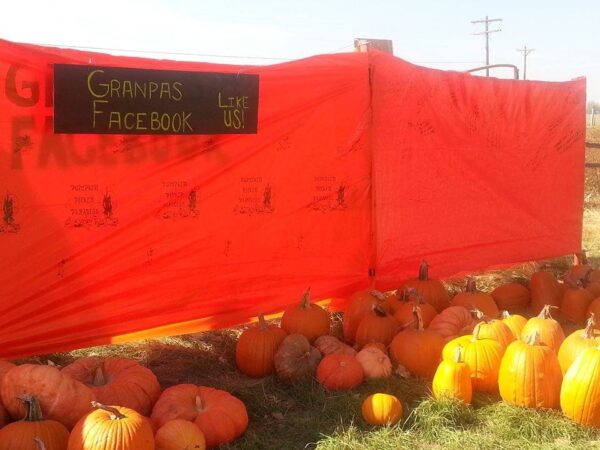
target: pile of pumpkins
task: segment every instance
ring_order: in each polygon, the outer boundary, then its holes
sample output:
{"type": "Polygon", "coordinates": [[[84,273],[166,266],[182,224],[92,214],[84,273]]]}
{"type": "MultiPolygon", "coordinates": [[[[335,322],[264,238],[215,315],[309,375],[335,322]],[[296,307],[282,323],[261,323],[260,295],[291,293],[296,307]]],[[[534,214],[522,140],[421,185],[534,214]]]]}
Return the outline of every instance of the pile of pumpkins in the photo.
{"type": "MultiPolygon", "coordinates": [[[[537,271],[526,285],[518,283],[503,284],[490,293],[478,292],[473,278],[467,281],[466,289],[451,298],[443,283],[428,276],[428,267],[425,262],[420,265],[419,278],[407,282],[397,290],[385,294],[375,291],[361,291],[351,296],[343,313],[343,338],[331,337],[331,317],[323,307],[311,302],[307,290],[298,305],[283,312],[280,326],[267,324],[261,314],[257,325],[248,329],[241,335],[236,347],[236,363],[240,371],[251,377],[261,377],[273,373],[286,382],[314,377],[326,390],[349,390],[361,384],[365,378],[386,378],[394,374],[433,379],[432,390],[435,397],[451,397],[470,402],[474,391],[499,393],[504,401],[515,405],[537,408],[561,408],[568,417],[581,424],[600,427],[600,346],[600,332],[595,327],[594,317],[600,317],[600,272],[585,264],[574,265],[560,283],[551,272],[537,271]],[[561,325],[552,315],[569,327],[580,325],[589,317],[586,327],[575,331],[566,338],[561,325]]],[[[402,417],[401,401],[390,395],[378,393],[365,398],[362,409],[363,418],[370,424],[395,423],[402,417]]]]}
{"type": "Polygon", "coordinates": [[[0,450],[202,450],[232,441],[243,434],[248,424],[248,416],[244,403],[226,391],[192,384],[183,384],[172,386],[162,391],[156,377],[152,371],[132,360],[124,358],[99,358],[94,356],[80,359],[61,369],[53,365],[15,364],[0,360],[0,450]],[[19,421],[10,422],[11,418],[19,421]]]}

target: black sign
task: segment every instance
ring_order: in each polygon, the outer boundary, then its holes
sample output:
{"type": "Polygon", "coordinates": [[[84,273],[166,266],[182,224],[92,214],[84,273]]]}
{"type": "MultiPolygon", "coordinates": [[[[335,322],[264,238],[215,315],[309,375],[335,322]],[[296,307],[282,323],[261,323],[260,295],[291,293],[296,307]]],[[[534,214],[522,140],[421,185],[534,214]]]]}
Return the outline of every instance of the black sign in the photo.
{"type": "Polygon", "coordinates": [[[107,134],[257,134],[259,82],[259,75],[204,72],[190,72],[56,64],[54,68],[54,133],[107,134]]]}

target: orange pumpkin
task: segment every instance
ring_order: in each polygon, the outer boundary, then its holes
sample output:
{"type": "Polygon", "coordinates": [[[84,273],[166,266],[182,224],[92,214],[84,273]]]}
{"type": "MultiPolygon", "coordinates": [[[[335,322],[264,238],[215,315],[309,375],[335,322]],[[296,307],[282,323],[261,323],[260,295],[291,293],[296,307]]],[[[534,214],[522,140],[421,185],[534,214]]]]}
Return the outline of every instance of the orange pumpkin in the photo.
{"type": "Polygon", "coordinates": [[[348,354],[353,356],[356,355],[356,350],[346,344],[342,343],[340,340],[333,336],[321,336],[315,340],[314,345],[315,347],[321,354],[326,355],[333,353],[341,353],[348,354]]]}
{"type": "Polygon", "coordinates": [[[549,272],[540,271],[534,273],[531,278],[529,284],[529,288],[531,295],[530,312],[535,315],[541,312],[545,305],[560,307],[563,291],[555,276],[549,272]]]}
{"type": "Polygon", "coordinates": [[[519,339],[521,335],[522,330],[527,322],[526,318],[520,315],[514,314],[509,314],[508,311],[503,311],[501,316],[503,321],[508,327],[511,331],[515,339],[519,339]]]}
{"type": "Polygon", "coordinates": [[[587,315],[593,314],[597,317],[600,317],[600,297],[599,297],[595,299],[590,303],[590,304],[587,311],[587,315]]]}
{"type": "Polygon", "coordinates": [[[263,377],[274,372],[274,356],[279,346],[287,334],[284,330],[275,325],[268,325],[265,320],[263,314],[258,314],[258,324],[248,328],[241,334],[236,345],[236,351],[235,355],[237,368],[243,373],[251,377],[263,377]]]}
{"type": "Polygon", "coordinates": [[[331,323],[331,319],[329,313],[319,305],[310,303],[310,288],[302,296],[299,306],[293,307],[284,311],[281,321],[281,327],[289,334],[303,334],[311,343],[320,336],[329,334],[331,323]]]}
{"type": "Polygon", "coordinates": [[[576,330],[567,337],[565,339],[560,346],[558,353],[558,359],[563,373],[565,374],[575,359],[587,348],[600,346],[600,330],[596,329],[595,315],[592,313],[589,318],[586,327],[580,330],[576,330]]]}
{"type": "Polygon", "coordinates": [[[465,291],[458,294],[453,298],[451,304],[454,306],[462,306],[470,310],[477,309],[481,311],[489,318],[496,318],[499,314],[499,310],[492,296],[482,292],[478,292],[476,288],[476,283],[473,278],[468,279],[465,291]]]}
{"type": "Polygon", "coordinates": [[[155,437],[156,450],[205,450],[206,446],[204,435],[196,425],[189,421],[181,419],[176,419],[167,422],[157,430],[155,437]]]}
{"type": "Polygon", "coordinates": [[[469,310],[462,306],[450,306],[432,319],[428,328],[429,330],[434,332],[443,337],[446,341],[462,335],[470,334],[477,322],[469,310]]]}
{"type": "Polygon", "coordinates": [[[371,425],[393,425],[399,422],[403,416],[403,408],[399,399],[393,395],[382,393],[376,393],[369,396],[362,402],[361,411],[364,421],[371,425]]]}
{"type": "Polygon", "coordinates": [[[57,368],[50,366],[24,364],[13,368],[6,373],[2,381],[1,392],[3,402],[10,415],[14,418],[23,417],[26,412],[18,397],[23,396],[33,396],[38,400],[44,413],[47,418],[61,422],[68,428],[72,428],[81,417],[91,410],[91,403],[95,398],[93,392],[85,385],[60,372],[57,368]]]}
{"type": "Polygon", "coordinates": [[[284,339],[280,345],[275,355],[274,359],[276,372],[279,378],[287,382],[291,382],[312,377],[321,358],[321,354],[315,347],[311,346],[308,340],[305,336],[298,334],[291,334],[284,339]]]}
{"type": "Polygon", "coordinates": [[[567,285],[567,289],[562,298],[560,310],[562,317],[568,321],[575,324],[584,323],[588,309],[594,298],[590,291],[584,288],[581,281],[574,282],[573,280],[565,279],[565,285],[567,285]]]}
{"type": "Polygon", "coordinates": [[[381,292],[373,290],[366,291],[360,291],[352,295],[349,300],[347,306],[344,311],[342,323],[344,338],[347,342],[354,343],[356,332],[360,323],[364,317],[370,313],[376,304],[384,304],[385,300],[385,296],[381,292]]]}
{"type": "Polygon", "coordinates": [[[509,327],[501,320],[493,319],[491,320],[485,320],[478,323],[475,328],[479,328],[478,334],[481,339],[493,339],[500,343],[504,350],[510,343],[516,339],[509,327]]]}
{"type": "Polygon", "coordinates": [[[133,409],[143,415],[147,416],[151,413],[152,407],[160,395],[160,384],[152,371],[133,360],[125,358],[101,358],[93,356],[80,359],[62,369],[62,373],[87,385],[100,403],[111,405],[118,405],[133,409]]]}
{"type": "Polygon", "coordinates": [[[472,386],[469,366],[464,362],[463,353],[463,347],[459,345],[456,348],[452,360],[443,360],[439,365],[434,376],[432,387],[432,391],[436,399],[447,398],[462,400],[464,402],[470,404],[472,400],[472,386]]]}
{"type": "Polygon", "coordinates": [[[69,432],[65,426],[57,421],[44,419],[42,413],[39,403],[35,397],[29,396],[24,396],[19,398],[25,405],[27,412],[23,420],[9,424],[0,430],[0,450],[36,450],[35,437],[42,438],[47,450],[65,450],[69,437],[69,432]]]}
{"type": "Polygon", "coordinates": [[[168,388],[164,390],[154,407],[151,419],[158,429],[171,420],[180,419],[188,420],[196,424],[205,437],[207,448],[215,447],[233,441],[242,435],[248,426],[248,417],[245,405],[242,401],[225,391],[208,387],[185,384],[180,384],[168,388]]]}
{"type": "MultiPolygon", "coordinates": [[[[14,364],[4,360],[0,360],[0,388],[1,390],[2,382],[3,378],[6,373],[15,366],[14,364]]],[[[0,397],[0,429],[8,423],[10,419],[8,413],[5,408],[0,397]]]]}
{"type": "Polygon", "coordinates": [[[529,307],[531,296],[528,288],[520,283],[508,283],[498,287],[491,292],[491,295],[500,310],[506,310],[510,312],[517,312],[526,311],[529,307]]]}
{"type": "Polygon", "coordinates": [[[386,355],[388,355],[387,347],[381,343],[368,343],[362,347],[362,349],[373,348],[375,348],[379,350],[386,355]]]}
{"type": "Polygon", "coordinates": [[[540,335],[540,342],[551,348],[556,352],[558,352],[560,346],[564,340],[564,333],[559,323],[553,319],[550,313],[551,305],[546,305],[537,316],[528,320],[521,333],[521,338],[525,339],[536,332],[540,335]]]}
{"type": "Polygon", "coordinates": [[[148,419],[131,409],[118,406],[107,406],[95,401],[91,403],[96,409],[82,417],[77,423],[73,429],[69,439],[67,450],[112,450],[116,449],[155,450],[154,437],[152,427],[148,419]]]}
{"type": "Polygon", "coordinates": [[[423,321],[423,325],[426,329],[437,314],[436,309],[430,304],[424,301],[417,290],[410,288],[405,288],[403,296],[404,300],[398,304],[395,312],[394,317],[401,327],[405,327],[415,322],[414,321],[413,306],[420,306],[423,321]]]}
{"type": "Polygon", "coordinates": [[[440,312],[449,306],[449,296],[445,287],[441,281],[434,279],[429,279],[429,266],[424,260],[420,265],[418,279],[410,280],[406,282],[401,286],[400,291],[407,288],[413,288],[419,293],[423,301],[432,305],[438,313],[440,312]]]}
{"type": "Polygon", "coordinates": [[[597,392],[600,392],[600,347],[586,348],[574,361],[565,374],[561,387],[560,398],[560,405],[564,415],[578,424],[600,428],[600,397],[597,392]]]}
{"type": "Polygon", "coordinates": [[[399,329],[399,325],[395,318],[387,314],[383,307],[375,305],[371,313],[366,315],[361,321],[358,327],[355,340],[357,345],[361,347],[368,343],[375,342],[379,342],[388,345],[391,341],[399,329]]]}
{"type": "Polygon", "coordinates": [[[327,390],[349,390],[361,384],[364,379],[364,374],[363,369],[359,362],[351,355],[339,354],[331,354],[324,357],[319,364],[316,373],[317,379],[327,390]]]}
{"type": "Polygon", "coordinates": [[[417,328],[406,328],[395,336],[390,345],[390,356],[395,363],[402,366],[412,374],[418,377],[424,377],[429,378],[433,376],[440,360],[444,341],[440,335],[432,331],[424,330],[419,307],[415,307],[414,311],[416,318],[417,328]]]}
{"type": "Polygon", "coordinates": [[[473,391],[476,392],[489,392],[494,393],[498,391],[498,376],[499,368],[504,349],[500,343],[493,339],[482,339],[479,335],[479,331],[481,327],[476,326],[473,331],[473,335],[464,342],[464,362],[469,366],[473,391]]]}
{"type": "Polygon", "coordinates": [[[587,256],[586,251],[582,249],[581,253],[575,257],[574,265],[567,272],[565,277],[573,280],[574,282],[581,281],[583,282],[588,276],[589,272],[594,270],[589,264],[587,256]]]}
{"type": "Polygon", "coordinates": [[[366,347],[356,354],[356,359],[362,367],[366,378],[368,379],[387,378],[392,375],[392,365],[388,355],[377,348],[373,347],[366,347]]]}

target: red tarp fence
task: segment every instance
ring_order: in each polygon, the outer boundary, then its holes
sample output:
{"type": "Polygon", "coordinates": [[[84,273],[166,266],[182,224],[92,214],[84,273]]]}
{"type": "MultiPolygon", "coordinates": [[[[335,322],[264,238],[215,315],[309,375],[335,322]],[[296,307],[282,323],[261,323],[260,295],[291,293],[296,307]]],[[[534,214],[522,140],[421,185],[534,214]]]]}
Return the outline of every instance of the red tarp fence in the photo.
{"type": "Polygon", "coordinates": [[[585,79],[559,83],[489,79],[422,68],[382,53],[325,55],[271,66],[240,66],[148,60],[0,42],[0,240],[0,357],[12,357],[64,350],[143,337],[196,331],[244,323],[260,312],[275,313],[296,302],[308,285],[316,298],[334,298],[333,308],[342,304],[344,295],[371,286],[386,290],[413,276],[422,258],[430,262],[432,275],[441,277],[472,270],[577,252],[581,245],[585,116],[585,79]],[[190,71],[259,74],[260,82],[258,133],[254,135],[142,136],[134,135],[61,135],[53,133],[52,66],[57,63],[190,71]]]}

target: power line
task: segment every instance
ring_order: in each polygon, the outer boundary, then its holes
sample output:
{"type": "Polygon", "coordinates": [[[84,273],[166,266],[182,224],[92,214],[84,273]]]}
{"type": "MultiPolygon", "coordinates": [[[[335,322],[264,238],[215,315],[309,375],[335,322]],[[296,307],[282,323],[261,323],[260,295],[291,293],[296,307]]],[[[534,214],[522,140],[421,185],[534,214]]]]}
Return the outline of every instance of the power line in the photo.
{"type": "Polygon", "coordinates": [[[527,56],[532,52],[536,50],[534,49],[528,49],[526,45],[525,44],[523,49],[517,49],[517,51],[523,53],[523,60],[524,58],[523,67],[523,79],[526,80],[527,60],[527,56]]]}
{"type": "MultiPolygon", "coordinates": [[[[471,21],[472,24],[485,23],[485,31],[477,33],[472,33],[475,35],[485,35],[486,39],[486,66],[490,65],[489,58],[489,35],[490,33],[502,31],[501,29],[489,30],[489,23],[502,21],[502,18],[490,19],[486,15],[485,19],[471,21]]],[[[489,68],[486,68],[486,76],[489,77],[489,68]]]]}

